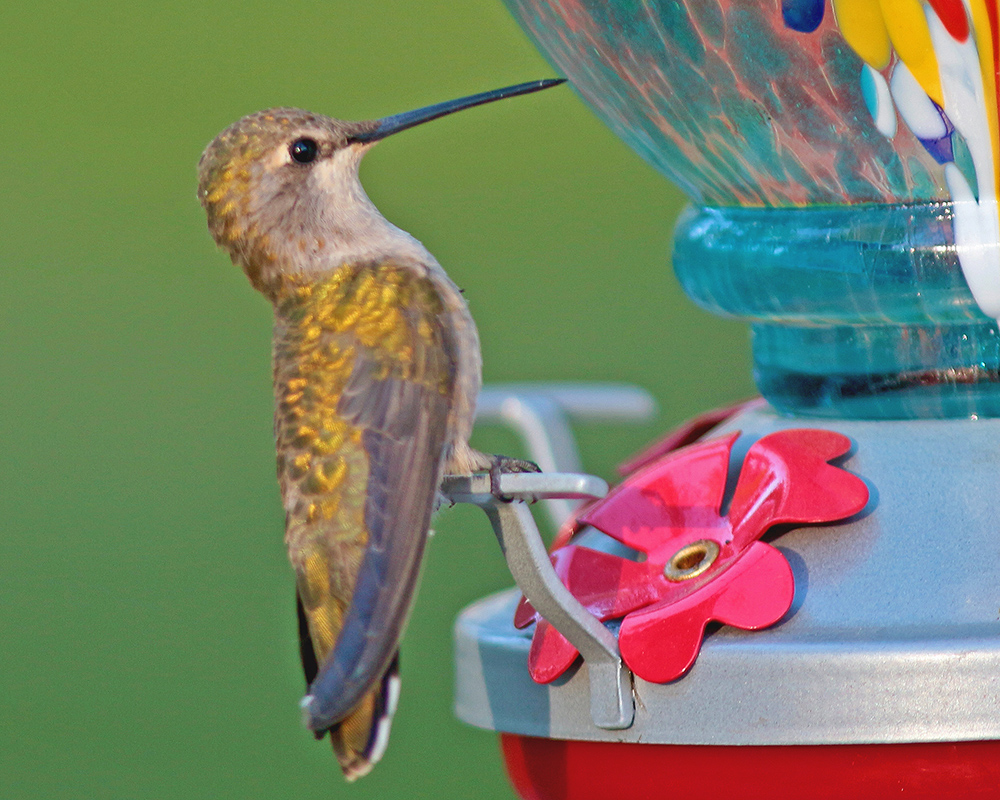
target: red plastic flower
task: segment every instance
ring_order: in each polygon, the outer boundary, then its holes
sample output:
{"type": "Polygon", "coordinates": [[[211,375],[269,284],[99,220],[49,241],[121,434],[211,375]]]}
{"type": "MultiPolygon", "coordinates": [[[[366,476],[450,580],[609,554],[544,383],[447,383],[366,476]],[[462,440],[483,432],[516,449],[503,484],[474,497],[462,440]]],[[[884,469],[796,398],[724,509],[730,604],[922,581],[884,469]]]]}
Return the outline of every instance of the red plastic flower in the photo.
{"type": "MultiPolygon", "coordinates": [[[[827,462],[850,451],[850,439],[838,433],[816,429],[792,429],[766,435],[748,449],[726,516],[720,515],[731,452],[738,433],[695,444],[673,452],[642,469],[576,518],[574,530],[590,525],[647,556],[637,562],[570,543],[555,549],[551,559],[562,581],[590,612],[603,621],[622,618],[618,641],[623,659],[637,676],[660,684],[682,676],[695,662],[708,621],[714,620],[751,631],[774,624],[789,610],[794,594],[793,574],[782,553],[758,539],[773,525],[826,523],[858,513],[868,502],[868,489],[860,478],[827,462]]],[[[518,628],[538,619],[529,656],[529,670],[535,682],[548,683],[560,676],[578,657],[577,649],[523,599],[514,618],[518,628]]]]}

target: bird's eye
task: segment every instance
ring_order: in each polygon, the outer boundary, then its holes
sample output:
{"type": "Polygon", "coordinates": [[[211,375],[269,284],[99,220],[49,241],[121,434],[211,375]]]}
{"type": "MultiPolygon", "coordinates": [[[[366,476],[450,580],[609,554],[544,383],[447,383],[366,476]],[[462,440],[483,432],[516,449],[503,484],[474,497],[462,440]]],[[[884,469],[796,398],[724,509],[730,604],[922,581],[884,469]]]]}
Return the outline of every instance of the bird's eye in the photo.
{"type": "Polygon", "coordinates": [[[289,152],[293,160],[299,163],[304,164],[314,161],[318,155],[319,149],[317,142],[310,138],[301,138],[293,142],[289,147],[289,152]]]}

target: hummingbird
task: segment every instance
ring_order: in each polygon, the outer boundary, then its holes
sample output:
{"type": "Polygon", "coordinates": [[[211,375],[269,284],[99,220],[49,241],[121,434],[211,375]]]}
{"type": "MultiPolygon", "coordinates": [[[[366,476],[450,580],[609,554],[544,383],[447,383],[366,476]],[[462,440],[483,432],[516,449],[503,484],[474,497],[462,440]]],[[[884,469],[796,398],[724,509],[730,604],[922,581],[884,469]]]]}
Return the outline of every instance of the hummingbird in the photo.
{"type": "Polygon", "coordinates": [[[468,445],[482,376],[478,333],[462,293],[420,241],[386,220],[367,196],[357,175],[362,156],[377,142],[397,132],[470,107],[555,86],[564,80],[550,79],[516,85],[375,120],[343,121],[293,108],[275,108],[248,115],[224,130],[208,145],[200,160],[198,193],[212,236],[274,307],[273,368],[277,472],[285,514],[285,542],[296,580],[300,651],[308,689],[301,706],[307,727],[320,739],[328,732],[343,774],[350,781],[367,774],[384,753],[399,693],[399,643],[415,594],[420,565],[442,476],[488,471],[498,497],[500,472],[538,471],[532,462],[480,453],[468,445]]]}

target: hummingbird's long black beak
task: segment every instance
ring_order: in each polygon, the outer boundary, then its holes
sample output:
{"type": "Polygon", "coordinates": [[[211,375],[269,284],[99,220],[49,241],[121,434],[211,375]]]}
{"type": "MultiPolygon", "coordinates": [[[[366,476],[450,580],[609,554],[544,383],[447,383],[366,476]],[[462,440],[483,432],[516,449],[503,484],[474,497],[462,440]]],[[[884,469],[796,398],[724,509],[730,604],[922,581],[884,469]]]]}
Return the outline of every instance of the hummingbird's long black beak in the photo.
{"type": "Polygon", "coordinates": [[[360,143],[372,143],[398,132],[458,111],[506,98],[538,91],[564,83],[566,79],[544,79],[477,94],[463,98],[440,103],[419,109],[390,116],[374,121],[372,129],[350,135],[349,141],[360,143]]]}

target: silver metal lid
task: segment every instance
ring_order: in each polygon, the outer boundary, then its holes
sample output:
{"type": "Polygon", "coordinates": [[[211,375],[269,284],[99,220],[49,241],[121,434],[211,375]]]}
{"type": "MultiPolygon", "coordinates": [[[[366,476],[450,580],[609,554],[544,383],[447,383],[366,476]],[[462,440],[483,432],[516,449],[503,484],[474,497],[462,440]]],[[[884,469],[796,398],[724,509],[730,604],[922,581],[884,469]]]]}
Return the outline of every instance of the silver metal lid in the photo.
{"type": "Polygon", "coordinates": [[[772,431],[796,427],[827,428],[850,436],[857,447],[844,466],[870,483],[873,498],[866,513],[846,524],[797,528],[771,540],[792,565],[797,588],[792,609],[781,623],[765,631],[745,632],[726,627],[710,632],[690,673],[664,686],[633,679],[635,714],[631,727],[618,730],[597,727],[591,717],[589,668],[583,663],[554,684],[543,686],[533,683],[525,667],[532,629],[517,631],[511,623],[519,592],[514,590],[484,599],[464,610],[456,623],[456,714],[466,722],[490,729],[557,738],[688,744],[817,744],[1000,739],[1000,515],[994,506],[1000,493],[1000,420],[859,421],[788,419],[758,408],[741,414],[717,432],[744,431],[733,456],[740,459],[751,442],[772,431]]]}

